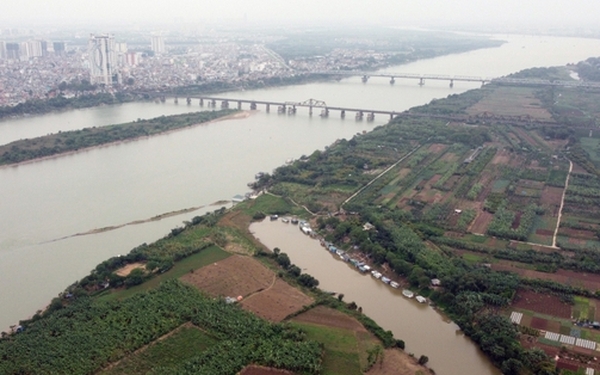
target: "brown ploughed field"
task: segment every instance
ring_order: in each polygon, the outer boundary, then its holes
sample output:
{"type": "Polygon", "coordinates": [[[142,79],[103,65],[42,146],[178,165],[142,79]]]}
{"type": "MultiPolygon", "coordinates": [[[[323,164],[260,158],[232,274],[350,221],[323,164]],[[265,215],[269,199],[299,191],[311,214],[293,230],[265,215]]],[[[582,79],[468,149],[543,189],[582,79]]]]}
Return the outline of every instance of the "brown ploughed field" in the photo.
{"type": "Polygon", "coordinates": [[[270,321],[277,322],[281,321],[291,314],[300,310],[303,306],[312,304],[313,299],[307,296],[299,290],[291,286],[281,279],[277,278],[272,286],[264,290],[252,295],[246,299],[242,300],[241,305],[244,309],[252,312],[258,316],[270,321]]]}
{"type": "MultiPolygon", "coordinates": [[[[553,295],[543,294],[538,293],[528,290],[519,290],[514,299],[512,306],[516,308],[521,308],[539,313],[558,317],[567,319],[571,319],[571,305],[561,301],[559,298],[553,295]]],[[[533,318],[532,325],[533,326],[535,321],[540,318],[533,318]]],[[[533,327],[540,329],[546,329],[539,327],[533,327]]]]}
{"type": "Polygon", "coordinates": [[[182,281],[192,285],[214,297],[219,296],[244,297],[261,290],[265,289],[271,285],[275,277],[274,273],[255,259],[245,256],[235,255],[226,259],[191,272],[181,277],[182,281]]]}

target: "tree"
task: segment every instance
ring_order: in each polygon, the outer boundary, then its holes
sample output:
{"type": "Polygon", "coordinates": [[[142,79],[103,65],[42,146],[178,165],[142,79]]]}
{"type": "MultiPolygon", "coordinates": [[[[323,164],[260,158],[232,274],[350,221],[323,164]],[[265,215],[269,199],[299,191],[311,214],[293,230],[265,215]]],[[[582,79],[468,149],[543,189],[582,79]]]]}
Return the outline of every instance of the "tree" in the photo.
{"type": "Polygon", "coordinates": [[[418,364],[421,365],[425,365],[428,361],[428,357],[424,355],[421,355],[419,359],[418,360],[418,364]]]}
{"type": "Polygon", "coordinates": [[[301,274],[301,269],[297,266],[293,264],[288,269],[289,274],[295,277],[299,277],[301,274]]]}
{"type": "Polygon", "coordinates": [[[339,293],[337,297],[339,301],[343,301],[344,295],[343,293],[339,293]]]}
{"type": "Polygon", "coordinates": [[[291,262],[287,254],[285,253],[279,253],[276,258],[277,263],[283,268],[286,269],[290,268],[291,262]]]}

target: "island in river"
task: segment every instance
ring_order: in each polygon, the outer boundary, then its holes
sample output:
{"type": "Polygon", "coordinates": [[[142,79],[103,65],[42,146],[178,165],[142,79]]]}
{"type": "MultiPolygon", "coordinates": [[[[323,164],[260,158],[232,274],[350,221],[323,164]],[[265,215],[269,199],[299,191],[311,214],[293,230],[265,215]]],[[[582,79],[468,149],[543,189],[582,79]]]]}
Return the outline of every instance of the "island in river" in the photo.
{"type": "Polygon", "coordinates": [[[203,111],[178,115],[165,116],[144,120],[139,120],[128,123],[61,132],[44,136],[16,141],[0,146],[0,166],[5,165],[19,163],[50,157],[123,141],[129,141],[181,129],[200,124],[227,119],[237,116],[236,110],[224,109],[217,111],[203,111]]]}
{"type": "MultiPolygon", "coordinates": [[[[32,371],[86,373],[99,370],[112,371],[146,361],[160,373],[187,373],[197,366],[227,365],[227,373],[236,373],[250,363],[300,372],[318,373],[325,368],[334,373],[359,373],[369,367],[375,372],[379,361],[392,357],[383,348],[404,347],[404,343],[357,311],[359,306],[317,291],[318,281],[293,264],[288,255],[275,249],[271,254],[248,233],[248,224],[269,214],[303,216],[327,241],[344,250],[350,259],[361,258],[393,280],[405,284],[438,305],[471,337],[504,373],[556,374],[555,366],[597,367],[593,355],[598,343],[594,328],[598,268],[596,232],[600,183],[593,151],[599,141],[586,119],[597,117],[598,92],[569,88],[518,87],[490,85],[482,89],[440,100],[418,110],[422,114],[444,112],[456,118],[450,122],[433,117],[398,118],[372,132],[337,143],[260,178],[255,187],[270,192],[228,211],[222,210],[194,219],[156,243],[138,247],[126,256],[111,258],[53,300],[48,309],[23,322],[0,341],[1,367],[5,372],[32,371]],[[197,347],[192,353],[175,350],[177,365],[170,365],[162,345],[197,347]],[[579,116],[568,116],[562,103],[587,109],[579,116]],[[237,308],[233,304],[272,321],[286,323],[270,325],[237,308]],[[211,296],[227,296],[230,303],[202,298],[197,288],[211,296]],[[313,323],[317,320],[345,322],[343,327],[313,323]],[[125,275],[118,270],[135,263],[140,265],[125,275]],[[318,214],[312,218],[296,203],[318,214]],[[353,336],[352,345],[341,345],[353,336]]],[[[418,361],[428,362],[425,353],[418,361]]]]}

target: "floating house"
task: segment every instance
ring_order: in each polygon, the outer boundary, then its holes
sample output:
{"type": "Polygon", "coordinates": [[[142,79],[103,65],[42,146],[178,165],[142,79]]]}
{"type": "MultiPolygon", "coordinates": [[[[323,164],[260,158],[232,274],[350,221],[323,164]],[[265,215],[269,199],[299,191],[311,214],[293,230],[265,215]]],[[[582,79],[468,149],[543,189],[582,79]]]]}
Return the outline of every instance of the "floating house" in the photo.
{"type": "Polygon", "coordinates": [[[403,295],[408,298],[413,298],[414,294],[413,292],[407,289],[404,289],[402,292],[403,295]]]}

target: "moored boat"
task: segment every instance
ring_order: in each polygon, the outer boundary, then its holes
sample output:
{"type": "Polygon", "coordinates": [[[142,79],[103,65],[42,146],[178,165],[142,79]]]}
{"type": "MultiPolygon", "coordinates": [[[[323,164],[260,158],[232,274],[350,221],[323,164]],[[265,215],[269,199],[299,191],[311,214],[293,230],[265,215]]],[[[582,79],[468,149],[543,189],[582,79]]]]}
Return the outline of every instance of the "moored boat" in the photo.
{"type": "Polygon", "coordinates": [[[427,299],[425,297],[419,295],[415,298],[419,303],[423,303],[427,302],[427,299]]]}
{"type": "Polygon", "coordinates": [[[413,298],[414,294],[413,292],[407,289],[404,289],[402,292],[403,295],[408,298],[413,298]]]}
{"type": "Polygon", "coordinates": [[[399,284],[396,282],[395,281],[391,281],[390,284],[390,286],[396,289],[399,288],[399,284]]]}

